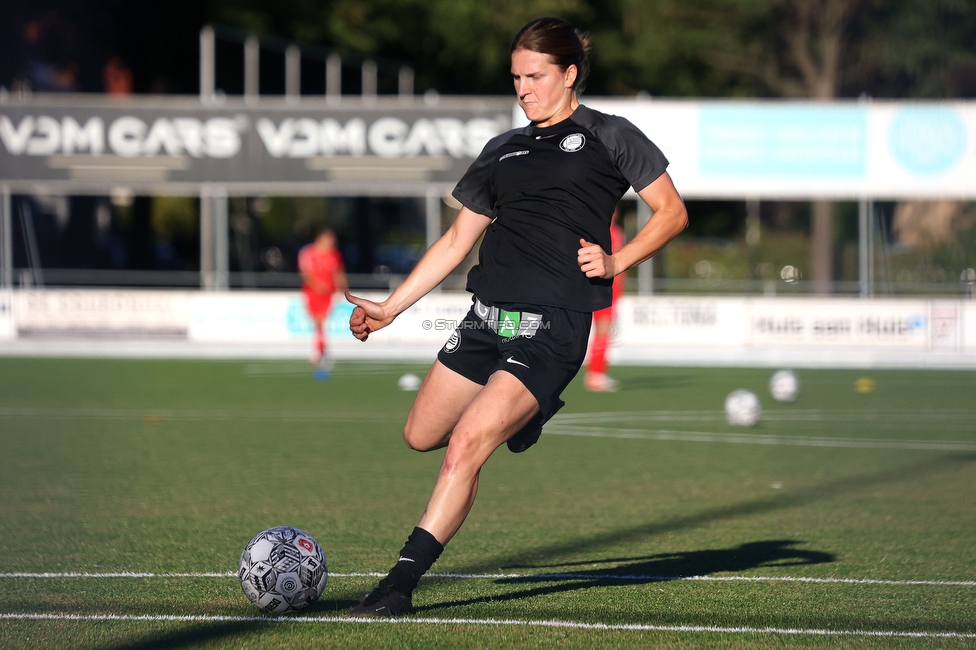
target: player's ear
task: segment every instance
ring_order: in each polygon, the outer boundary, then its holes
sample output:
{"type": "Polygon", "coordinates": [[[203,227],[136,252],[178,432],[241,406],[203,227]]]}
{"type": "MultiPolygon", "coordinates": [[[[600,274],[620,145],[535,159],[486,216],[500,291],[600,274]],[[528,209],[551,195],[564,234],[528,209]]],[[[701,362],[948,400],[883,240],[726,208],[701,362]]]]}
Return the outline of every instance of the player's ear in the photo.
{"type": "Polygon", "coordinates": [[[577,78],[578,74],[578,67],[574,64],[569,65],[564,74],[564,80],[566,88],[572,88],[577,78]]]}

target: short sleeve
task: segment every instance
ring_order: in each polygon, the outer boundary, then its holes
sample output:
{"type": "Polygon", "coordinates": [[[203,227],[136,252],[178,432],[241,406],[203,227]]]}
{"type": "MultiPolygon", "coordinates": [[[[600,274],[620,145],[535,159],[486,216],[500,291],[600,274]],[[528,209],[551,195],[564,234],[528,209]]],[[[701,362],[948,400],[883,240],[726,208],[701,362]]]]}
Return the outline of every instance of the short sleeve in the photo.
{"type": "Polygon", "coordinates": [[[611,151],[614,156],[614,161],[621,174],[634,189],[639,192],[648,186],[665,172],[669,163],[661,150],[640,130],[625,118],[616,117],[612,121],[614,136],[611,141],[611,151]]]}
{"type": "Polygon", "coordinates": [[[516,130],[505,133],[495,137],[487,143],[478,157],[470,166],[455,187],[452,194],[461,204],[474,212],[488,217],[494,209],[495,197],[491,187],[491,165],[500,146],[510,138],[512,134],[521,130],[516,130]]]}

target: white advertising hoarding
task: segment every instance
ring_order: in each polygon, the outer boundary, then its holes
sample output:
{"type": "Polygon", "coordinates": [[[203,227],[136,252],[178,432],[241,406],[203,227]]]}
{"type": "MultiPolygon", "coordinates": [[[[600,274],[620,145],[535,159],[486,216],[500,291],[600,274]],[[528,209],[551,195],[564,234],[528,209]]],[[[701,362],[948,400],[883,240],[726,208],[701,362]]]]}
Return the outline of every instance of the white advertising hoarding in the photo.
{"type": "Polygon", "coordinates": [[[864,348],[880,348],[899,347],[923,350],[928,348],[931,341],[929,311],[927,302],[909,300],[797,299],[749,299],[750,334],[748,344],[755,347],[770,346],[809,346],[825,348],[851,347],[864,348]]]}
{"type": "Polygon", "coordinates": [[[25,290],[13,292],[13,307],[15,334],[17,338],[46,337],[116,338],[164,338],[185,339],[187,335],[187,293],[178,291],[128,290],[25,290]]]}
{"type": "MultiPolygon", "coordinates": [[[[626,296],[619,301],[611,352],[614,363],[655,363],[709,365],[775,365],[781,361],[801,365],[848,367],[976,367],[976,301],[830,298],[793,298],[626,296]]],[[[54,290],[30,290],[0,294],[0,354],[39,354],[172,356],[285,357],[305,356],[310,348],[312,329],[300,292],[241,292],[54,290]]],[[[472,305],[469,293],[432,293],[398,317],[391,326],[372,334],[366,344],[355,340],[348,331],[348,320],[353,307],[337,294],[327,325],[330,347],[338,358],[431,360],[472,305]]],[[[363,296],[380,301],[388,294],[368,293],[363,296]]]]}
{"type": "Polygon", "coordinates": [[[959,346],[966,350],[976,351],[976,301],[967,301],[962,303],[960,311],[961,315],[961,321],[959,325],[961,341],[959,346]]]}
{"type": "Polygon", "coordinates": [[[12,296],[12,292],[0,290],[0,340],[9,340],[14,338],[15,333],[13,315],[12,296]]]}
{"type": "MultiPolygon", "coordinates": [[[[313,325],[307,314],[302,294],[295,292],[237,292],[219,294],[195,293],[190,296],[188,339],[195,342],[247,342],[262,343],[310,340],[313,333],[313,325]]],[[[430,294],[402,314],[388,327],[372,334],[369,341],[379,346],[443,344],[470,307],[471,298],[463,294],[430,294]]],[[[356,341],[347,327],[353,306],[337,293],[326,324],[330,344],[342,346],[356,341]]],[[[388,294],[364,292],[361,297],[379,301],[387,298],[388,294]]]]}
{"type": "Polygon", "coordinates": [[[671,162],[669,170],[679,191],[687,198],[915,198],[976,198],[976,102],[836,102],[631,100],[586,98],[584,103],[598,110],[628,118],[659,146],[671,162]]]}
{"type": "Polygon", "coordinates": [[[699,346],[713,348],[723,346],[741,346],[748,338],[748,321],[745,301],[731,301],[708,297],[637,297],[627,296],[620,301],[616,308],[617,315],[614,334],[615,345],[621,348],[651,346],[699,346]]]}

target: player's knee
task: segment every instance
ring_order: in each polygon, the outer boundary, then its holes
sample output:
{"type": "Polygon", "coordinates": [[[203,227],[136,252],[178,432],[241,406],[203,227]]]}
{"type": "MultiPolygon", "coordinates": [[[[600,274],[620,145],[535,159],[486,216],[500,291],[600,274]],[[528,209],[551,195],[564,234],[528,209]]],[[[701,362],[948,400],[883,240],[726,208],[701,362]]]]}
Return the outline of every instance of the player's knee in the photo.
{"type": "Polygon", "coordinates": [[[433,436],[427,431],[415,425],[409,419],[403,431],[403,436],[405,444],[412,450],[424,452],[431,451],[440,447],[439,441],[435,440],[433,436]]]}
{"type": "Polygon", "coordinates": [[[487,443],[483,432],[466,428],[462,425],[458,425],[452,434],[445,457],[444,466],[451,472],[467,470],[478,471],[493,451],[487,443]]]}

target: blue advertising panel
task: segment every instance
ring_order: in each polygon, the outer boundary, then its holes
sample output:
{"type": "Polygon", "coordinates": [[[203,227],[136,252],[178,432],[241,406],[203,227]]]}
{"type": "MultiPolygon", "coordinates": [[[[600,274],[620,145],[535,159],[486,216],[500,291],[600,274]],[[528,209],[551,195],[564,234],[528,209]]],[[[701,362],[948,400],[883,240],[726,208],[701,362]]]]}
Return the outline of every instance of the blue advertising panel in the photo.
{"type": "Polygon", "coordinates": [[[701,175],[820,176],[858,178],[865,176],[867,156],[867,110],[859,106],[804,105],[800,106],[748,104],[749,105],[703,105],[699,113],[699,162],[701,175]]]}

